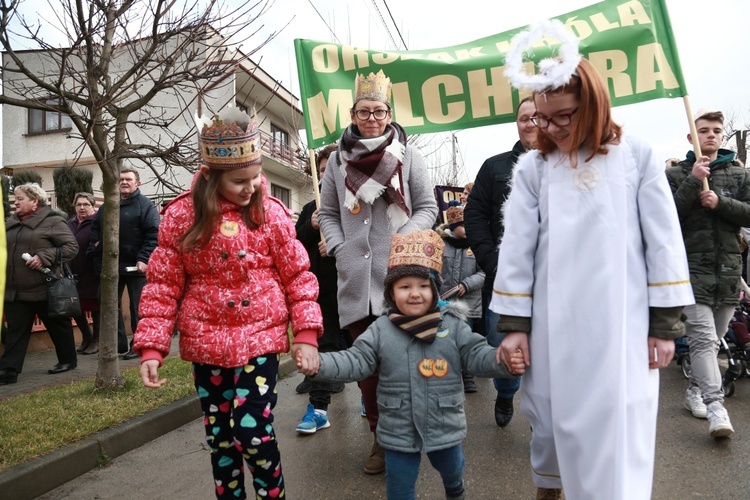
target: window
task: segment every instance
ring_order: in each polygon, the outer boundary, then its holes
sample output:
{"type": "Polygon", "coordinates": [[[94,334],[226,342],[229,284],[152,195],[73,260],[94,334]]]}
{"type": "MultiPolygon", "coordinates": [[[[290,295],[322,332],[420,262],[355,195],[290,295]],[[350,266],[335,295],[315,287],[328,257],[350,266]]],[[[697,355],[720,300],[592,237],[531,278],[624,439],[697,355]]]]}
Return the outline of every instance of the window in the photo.
{"type": "Polygon", "coordinates": [[[289,141],[288,133],[284,130],[272,124],[271,127],[272,138],[275,148],[281,148],[285,149],[288,147],[289,141]]]}
{"type": "MultiPolygon", "coordinates": [[[[34,109],[28,109],[28,130],[29,134],[40,134],[66,130],[72,129],[72,122],[69,116],[62,114],[58,112],[34,109]]],[[[52,104],[59,104],[59,99],[50,99],[45,102],[52,104]]]]}
{"type": "Polygon", "coordinates": [[[271,195],[276,198],[282,201],[286,206],[286,207],[291,209],[291,193],[290,189],[285,188],[272,183],[271,186],[271,195]]]}

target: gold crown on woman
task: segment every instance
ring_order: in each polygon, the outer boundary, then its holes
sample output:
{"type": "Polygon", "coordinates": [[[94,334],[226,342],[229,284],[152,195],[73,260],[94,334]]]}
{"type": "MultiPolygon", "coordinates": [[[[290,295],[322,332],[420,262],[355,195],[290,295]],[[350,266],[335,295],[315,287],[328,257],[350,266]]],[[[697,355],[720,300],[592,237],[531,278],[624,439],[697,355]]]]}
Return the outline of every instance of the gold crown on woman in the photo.
{"type": "Polygon", "coordinates": [[[256,114],[249,115],[238,108],[230,106],[209,118],[194,116],[199,133],[199,147],[202,160],[209,168],[220,169],[237,169],[261,163],[262,158],[261,154],[260,137],[256,114]]]}
{"type": "Polygon", "coordinates": [[[444,249],[444,243],[441,237],[434,231],[430,229],[426,229],[421,231],[417,231],[407,234],[393,234],[388,263],[388,269],[398,266],[407,265],[418,265],[435,271],[439,274],[442,269],[442,265],[444,249]]]}
{"type": "Polygon", "coordinates": [[[380,69],[377,74],[372,72],[366,77],[362,74],[357,74],[355,81],[355,92],[354,103],[363,100],[369,100],[382,102],[390,105],[391,97],[391,91],[392,85],[390,80],[380,69]]]}

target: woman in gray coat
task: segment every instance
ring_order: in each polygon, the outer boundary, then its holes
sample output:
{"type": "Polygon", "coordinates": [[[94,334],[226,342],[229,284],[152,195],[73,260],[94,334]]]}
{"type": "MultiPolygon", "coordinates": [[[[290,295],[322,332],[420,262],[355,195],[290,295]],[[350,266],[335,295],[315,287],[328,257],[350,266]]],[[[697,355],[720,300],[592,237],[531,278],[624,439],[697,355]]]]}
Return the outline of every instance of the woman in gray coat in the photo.
{"type": "MultiPolygon", "coordinates": [[[[406,233],[431,228],[439,213],[424,159],[417,149],[407,144],[405,130],[394,121],[390,105],[391,81],[380,71],[369,76],[357,75],[354,104],[350,112],[352,123],[343,133],[337,152],[329,158],[322,188],[319,220],[326,242],[328,254],[336,257],[338,277],[338,304],[341,327],[348,329],[354,340],[383,312],[383,283],[386,273],[391,237],[395,233],[406,233]]],[[[378,417],[376,395],[378,372],[359,383],[371,431],[375,433],[378,417]]],[[[383,473],[385,466],[383,451],[374,439],[373,448],[363,467],[364,472],[371,474],[383,473]]]]}
{"type": "Polygon", "coordinates": [[[16,383],[18,375],[22,370],[35,316],[39,316],[44,324],[55,347],[59,363],[47,371],[51,374],[61,373],[75,368],[77,364],[74,336],[70,318],[50,317],[48,313],[46,276],[42,268],[53,268],[56,256],[56,249],[60,249],[62,262],[68,262],[78,253],[78,243],[68,227],[63,213],[52,209],[47,204],[47,194],[36,182],[18,186],[15,190],[15,213],[6,220],[6,233],[8,254],[4,309],[8,326],[5,342],[5,350],[0,360],[0,385],[16,383]],[[23,259],[23,254],[30,254],[28,260],[23,259]]]}

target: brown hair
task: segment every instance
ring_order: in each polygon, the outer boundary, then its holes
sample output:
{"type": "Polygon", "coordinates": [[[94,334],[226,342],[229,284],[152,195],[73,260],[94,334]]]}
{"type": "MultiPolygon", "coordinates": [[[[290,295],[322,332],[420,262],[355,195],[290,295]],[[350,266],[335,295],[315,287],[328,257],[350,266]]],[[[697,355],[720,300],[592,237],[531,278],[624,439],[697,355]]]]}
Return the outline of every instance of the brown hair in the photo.
{"type": "Polygon", "coordinates": [[[529,102],[535,104],[533,100],[533,95],[530,95],[521,100],[518,104],[515,110],[515,115],[517,119],[518,117],[521,107],[524,103],[529,102]]]}
{"type": "MultiPolygon", "coordinates": [[[[578,161],[578,148],[583,146],[592,152],[584,161],[589,161],[597,154],[607,154],[606,144],[618,142],[622,134],[622,127],[614,122],[611,115],[611,105],[608,91],[603,81],[591,63],[583,58],[576,69],[577,74],[571,77],[569,83],[561,87],[533,94],[536,96],[543,93],[575,94],[579,100],[579,104],[574,120],[570,136],[571,140],[571,150],[568,154],[572,164],[576,165],[578,161]]],[[[538,149],[545,155],[557,150],[557,145],[542,131],[537,138],[538,149]]]]}
{"type": "Polygon", "coordinates": [[[712,111],[705,113],[695,119],[696,124],[698,120],[715,121],[721,122],[723,125],[724,121],[724,117],[722,111],[712,111]]]}
{"type": "MultiPolygon", "coordinates": [[[[203,246],[208,242],[220,217],[218,187],[221,178],[227,170],[209,169],[207,178],[200,172],[192,188],[192,196],[194,215],[193,225],[178,239],[181,250],[188,251],[203,246]]],[[[263,206],[263,191],[262,186],[252,194],[249,204],[240,210],[244,223],[251,229],[256,229],[266,221],[263,206]]]]}
{"type": "MultiPolygon", "coordinates": [[[[325,159],[326,160],[336,151],[338,147],[336,143],[332,143],[319,150],[316,154],[315,157],[316,170],[319,174],[320,170],[320,166],[321,162],[325,159]]],[[[308,174],[311,174],[311,167],[312,166],[308,165],[308,174]]]]}
{"type": "Polygon", "coordinates": [[[121,167],[120,170],[119,174],[128,173],[132,173],[135,175],[136,181],[140,182],[140,179],[139,172],[135,169],[131,167],[121,167]]]}

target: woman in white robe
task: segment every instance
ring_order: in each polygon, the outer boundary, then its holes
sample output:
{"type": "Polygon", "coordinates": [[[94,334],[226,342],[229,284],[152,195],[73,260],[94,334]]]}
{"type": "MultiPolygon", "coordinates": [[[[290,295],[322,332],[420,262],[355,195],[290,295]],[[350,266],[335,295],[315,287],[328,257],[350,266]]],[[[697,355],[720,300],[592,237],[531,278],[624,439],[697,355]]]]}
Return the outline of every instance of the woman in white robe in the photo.
{"type": "Polygon", "coordinates": [[[569,499],[647,499],[651,497],[659,379],[658,368],[668,366],[674,352],[673,338],[683,335],[682,306],[693,303],[687,263],[676,211],[661,162],[644,142],[627,135],[611,120],[609,96],[601,79],[589,62],[582,59],[567,84],[533,93],[537,111],[533,119],[541,131],[539,149],[526,154],[516,165],[513,188],[505,213],[505,232],[501,246],[491,308],[501,315],[499,329],[510,332],[502,343],[500,356],[507,358],[520,348],[529,366],[524,376],[520,409],[532,426],[531,465],[538,498],[560,498],[563,492],[569,499]]]}

